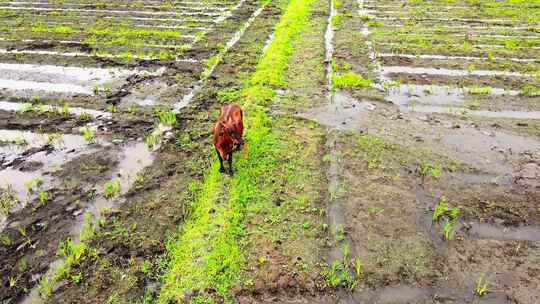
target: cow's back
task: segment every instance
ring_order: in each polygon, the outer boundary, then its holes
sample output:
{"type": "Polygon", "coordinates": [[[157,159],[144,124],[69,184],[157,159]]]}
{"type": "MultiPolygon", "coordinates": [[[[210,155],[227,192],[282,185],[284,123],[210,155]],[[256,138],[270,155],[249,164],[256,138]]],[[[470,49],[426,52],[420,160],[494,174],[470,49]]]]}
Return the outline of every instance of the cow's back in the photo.
{"type": "Polygon", "coordinates": [[[241,137],[243,134],[243,113],[241,107],[236,104],[230,104],[222,107],[221,110],[220,118],[224,121],[232,120],[234,126],[236,130],[235,130],[241,137]]]}

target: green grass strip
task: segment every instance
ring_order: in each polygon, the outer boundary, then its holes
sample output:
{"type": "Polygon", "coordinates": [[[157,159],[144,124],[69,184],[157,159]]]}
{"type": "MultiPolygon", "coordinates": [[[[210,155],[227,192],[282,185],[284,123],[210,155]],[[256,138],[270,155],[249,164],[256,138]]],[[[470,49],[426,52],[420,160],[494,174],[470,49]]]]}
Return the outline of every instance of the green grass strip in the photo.
{"type": "MultiPolygon", "coordinates": [[[[241,274],[246,264],[245,248],[246,240],[245,216],[272,204],[273,189],[272,174],[278,172],[283,163],[280,159],[281,150],[279,130],[272,128],[273,121],[266,112],[265,106],[275,97],[274,87],[285,85],[284,74],[293,51],[292,42],[307,24],[311,5],[315,0],[291,0],[275,29],[274,39],[260,59],[255,72],[242,90],[243,101],[239,101],[245,108],[246,139],[248,143],[245,151],[235,157],[237,173],[231,180],[219,173],[216,159],[206,173],[202,183],[194,187],[195,199],[191,207],[192,211],[188,219],[180,230],[178,238],[167,245],[168,257],[169,261],[163,279],[164,283],[157,303],[166,303],[170,300],[185,301],[184,295],[191,290],[204,291],[211,288],[223,295],[228,303],[232,301],[230,289],[241,282],[241,274]]],[[[204,294],[190,300],[194,303],[209,303],[213,301],[204,294]]]]}

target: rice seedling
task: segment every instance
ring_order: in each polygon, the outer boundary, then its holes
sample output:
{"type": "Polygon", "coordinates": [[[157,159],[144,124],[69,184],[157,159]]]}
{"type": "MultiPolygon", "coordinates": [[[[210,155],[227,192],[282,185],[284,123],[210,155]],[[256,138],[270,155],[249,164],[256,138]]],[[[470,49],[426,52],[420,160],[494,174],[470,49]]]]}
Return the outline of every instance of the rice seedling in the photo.
{"type": "Polygon", "coordinates": [[[353,260],[353,266],[355,273],[356,277],[359,278],[363,275],[363,265],[359,257],[355,257],[353,260]]]}
{"type": "Polygon", "coordinates": [[[448,205],[446,201],[445,197],[441,197],[434,211],[432,219],[434,220],[432,221],[438,221],[443,214],[448,210],[448,205]]]}
{"type": "Polygon", "coordinates": [[[333,76],[332,82],[335,88],[353,88],[368,87],[372,84],[372,80],[365,79],[360,75],[353,72],[347,72],[341,75],[337,75],[333,76]]]}
{"type": "Polygon", "coordinates": [[[454,222],[453,220],[445,219],[443,226],[443,235],[445,240],[451,240],[452,238],[452,234],[454,227],[454,222]]]}
{"type": "Polygon", "coordinates": [[[58,114],[62,115],[63,116],[68,116],[70,114],[70,110],[69,105],[68,103],[63,103],[63,105],[62,107],[58,109],[58,114]]]}
{"type": "Polygon", "coordinates": [[[94,137],[94,133],[91,127],[87,126],[86,126],[79,128],[79,131],[82,135],[86,141],[92,141],[94,137]]]}
{"type": "Polygon", "coordinates": [[[161,135],[162,134],[156,133],[150,133],[145,137],[145,141],[146,145],[150,148],[153,148],[159,142],[161,135]]]}
{"type": "Polygon", "coordinates": [[[26,246],[27,245],[32,248],[35,248],[35,246],[32,241],[27,232],[25,227],[22,227],[18,228],[18,230],[19,234],[25,239],[24,245],[26,246]]]}
{"type": "Polygon", "coordinates": [[[8,279],[9,283],[9,288],[12,289],[12,288],[16,287],[16,286],[18,279],[18,278],[10,276],[8,279]]]}
{"type": "Polygon", "coordinates": [[[77,119],[80,121],[86,122],[84,121],[90,121],[92,117],[91,116],[89,113],[85,112],[81,112],[78,117],[77,119]]]}
{"type": "Polygon", "coordinates": [[[157,113],[159,120],[162,124],[168,125],[170,126],[175,124],[177,120],[176,115],[177,114],[172,111],[158,110],[157,113]]]}
{"type": "Polygon", "coordinates": [[[49,133],[47,138],[47,142],[51,144],[62,139],[63,135],[62,133],[49,133]]]}
{"type": "Polygon", "coordinates": [[[24,103],[22,107],[19,110],[20,113],[27,113],[34,112],[35,110],[34,105],[31,103],[24,103]]]}
{"type": "Polygon", "coordinates": [[[18,145],[22,145],[20,146],[26,145],[28,144],[25,138],[21,136],[17,136],[14,141],[15,144],[18,145]]]}
{"type": "Polygon", "coordinates": [[[486,95],[491,93],[493,89],[493,88],[489,86],[480,86],[476,85],[474,86],[470,86],[465,88],[465,92],[469,94],[476,95],[486,95]]]}
{"type": "Polygon", "coordinates": [[[93,222],[93,217],[92,212],[88,211],[84,213],[84,221],[80,234],[80,240],[84,242],[90,239],[94,236],[95,230],[93,222]]]}
{"type": "Polygon", "coordinates": [[[0,187],[0,214],[6,216],[10,213],[13,206],[17,204],[18,203],[18,199],[15,192],[12,187],[10,183],[4,187],[0,187]]]}
{"type": "Polygon", "coordinates": [[[520,94],[527,97],[536,97],[540,96],[540,90],[539,86],[536,86],[531,84],[527,84],[521,88],[521,90],[520,94]]]}
{"type": "Polygon", "coordinates": [[[109,199],[119,194],[121,190],[121,188],[120,181],[116,180],[114,181],[110,181],[105,184],[104,188],[104,192],[103,194],[105,198],[109,199]]]}
{"type": "Polygon", "coordinates": [[[117,111],[117,107],[114,105],[109,105],[106,110],[107,112],[112,113],[116,113],[117,111]]]}
{"type": "Polygon", "coordinates": [[[40,298],[44,299],[45,300],[49,298],[52,294],[53,288],[52,284],[49,278],[50,277],[44,276],[43,276],[38,285],[38,291],[40,298]]]}
{"type": "Polygon", "coordinates": [[[38,196],[38,200],[41,206],[47,203],[51,198],[50,194],[45,191],[41,190],[43,191],[39,191],[38,196]]]}
{"type": "Polygon", "coordinates": [[[484,296],[487,292],[488,291],[489,283],[486,279],[484,274],[483,274],[477,279],[476,284],[475,291],[474,291],[476,295],[480,297],[484,296]]]}
{"type": "Polygon", "coordinates": [[[0,235],[0,242],[4,245],[6,246],[10,246],[14,243],[13,242],[10,237],[9,235],[1,234],[0,235]]]}
{"type": "Polygon", "coordinates": [[[420,164],[420,168],[419,172],[421,177],[424,177],[431,176],[435,178],[439,178],[442,170],[440,165],[435,165],[423,162],[420,164]]]}
{"type": "Polygon", "coordinates": [[[43,179],[42,179],[38,177],[33,177],[33,178],[25,182],[24,184],[26,188],[29,193],[33,193],[36,188],[39,189],[40,186],[43,185],[43,179]]]}

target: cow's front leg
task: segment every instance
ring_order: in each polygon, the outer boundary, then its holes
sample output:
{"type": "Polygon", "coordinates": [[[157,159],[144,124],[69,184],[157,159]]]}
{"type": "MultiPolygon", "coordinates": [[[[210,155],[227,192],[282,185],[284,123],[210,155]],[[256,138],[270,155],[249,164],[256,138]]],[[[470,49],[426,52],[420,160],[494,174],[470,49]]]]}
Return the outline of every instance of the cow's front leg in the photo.
{"type": "Polygon", "coordinates": [[[229,173],[231,176],[234,174],[233,163],[232,165],[233,161],[233,152],[231,151],[228,156],[229,169],[229,173]]]}
{"type": "Polygon", "coordinates": [[[216,150],[220,164],[220,167],[219,172],[224,173],[225,171],[225,169],[223,165],[223,160],[220,153],[218,149],[216,147],[216,150]]]}

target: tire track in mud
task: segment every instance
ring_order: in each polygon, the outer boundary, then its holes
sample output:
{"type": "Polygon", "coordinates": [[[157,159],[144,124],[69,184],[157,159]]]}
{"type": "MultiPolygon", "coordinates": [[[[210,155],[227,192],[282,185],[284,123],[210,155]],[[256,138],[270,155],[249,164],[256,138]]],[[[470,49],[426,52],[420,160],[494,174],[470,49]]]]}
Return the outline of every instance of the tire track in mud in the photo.
{"type": "MultiPolygon", "coordinates": [[[[339,262],[342,266],[341,272],[345,273],[344,276],[353,280],[357,279],[354,275],[350,265],[352,258],[356,256],[355,247],[352,239],[349,235],[348,224],[346,220],[345,209],[346,191],[341,181],[342,175],[340,145],[339,140],[340,126],[327,126],[327,139],[325,145],[329,152],[330,159],[327,176],[328,182],[328,194],[327,221],[332,233],[334,245],[330,249],[328,259],[328,263],[329,267],[333,267],[339,262]]],[[[326,65],[328,110],[332,112],[332,116],[341,117],[345,111],[343,102],[343,98],[336,98],[336,89],[333,82],[333,78],[335,74],[333,66],[334,58],[334,49],[333,40],[334,34],[333,21],[338,12],[337,11],[334,0],[330,0],[329,11],[326,32],[324,37],[325,43],[325,59],[326,65]]],[[[344,286],[337,286],[340,288],[337,294],[340,302],[346,301],[347,293],[344,286]]],[[[355,283],[345,281],[340,284],[353,284],[355,283]]]]}

